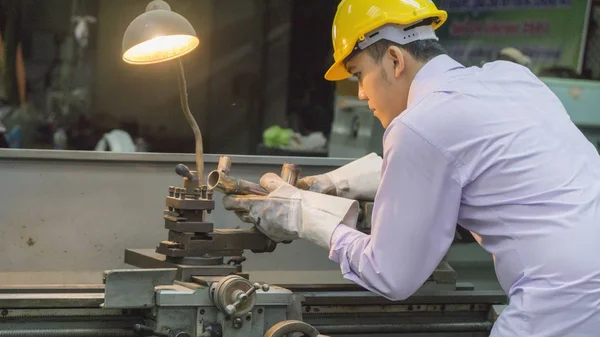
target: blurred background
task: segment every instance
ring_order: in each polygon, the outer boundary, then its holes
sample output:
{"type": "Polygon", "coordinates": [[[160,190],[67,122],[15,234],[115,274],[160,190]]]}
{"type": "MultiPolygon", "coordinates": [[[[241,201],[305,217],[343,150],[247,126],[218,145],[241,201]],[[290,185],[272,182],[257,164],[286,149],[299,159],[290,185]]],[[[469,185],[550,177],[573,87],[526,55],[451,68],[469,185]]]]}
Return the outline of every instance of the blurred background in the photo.
{"type": "MultiPolygon", "coordinates": [[[[173,11],[183,14],[192,24],[200,39],[200,47],[182,59],[186,73],[191,110],[203,133],[204,152],[223,154],[257,154],[354,158],[371,151],[380,152],[382,128],[364,102],[358,101],[356,83],[351,80],[335,83],[325,82],[323,75],[332,61],[331,24],[339,0],[168,0],[173,11]]],[[[27,149],[64,149],[90,151],[194,153],[194,136],[181,110],[175,67],[170,63],[142,66],[129,65],[121,59],[122,38],[127,25],[146,8],[148,0],[0,0],[0,147],[27,149]]],[[[503,59],[523,64],[544,80],[563,102],[575,122],[596,146],[600,146],[600,1],[591,0],[533,1],[467,1],[437,0],[435,4],[449,12],[449,20],[437,33],[451,56],[468,66],[478,66],[485,62],[503,59]]]]}

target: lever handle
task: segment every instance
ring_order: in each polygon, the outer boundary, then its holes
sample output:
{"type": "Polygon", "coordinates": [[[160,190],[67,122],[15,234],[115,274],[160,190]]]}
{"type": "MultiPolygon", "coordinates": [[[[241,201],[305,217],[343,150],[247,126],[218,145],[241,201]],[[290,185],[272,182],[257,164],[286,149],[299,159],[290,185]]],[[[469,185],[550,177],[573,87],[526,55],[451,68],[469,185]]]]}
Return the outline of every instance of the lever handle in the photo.
{"type": "Polygon", "coordinates": [[[246,302],[249,298],[256,290],[261,289],[265,292],[267,292],[270,288],[271,287],[267,284],[254,283],[252,288],[251,288],[245,293],[240,294],[237,299],[234,303],[226,306],[225,310],[228,315],[233,315],[237,310],[240,305],[246,302]]]}
{"type": "Polygon", "coordinates": [[[183,331],[174,331],[168,336],[171,337],[190,337],[192,336],[188,333],[183,331]]]}
{"type": "Polygon", "coordinates": [[[139,324],[135,324],[133,329],[135,334],[142,336],[148,336],[146,337],[152,336],[165,337],[169,337],[169,335],[167,334],[162,333],[154,331],[151,327],[145,325],[139,324]]]}
{"type": "Polygon", "coordinates": [[[193,178],[193,175],[190,170],[186,165],[182,164],[178,164],[175,169],[176,174],[177,174],[190,180],[194,179],[193,178]]]}

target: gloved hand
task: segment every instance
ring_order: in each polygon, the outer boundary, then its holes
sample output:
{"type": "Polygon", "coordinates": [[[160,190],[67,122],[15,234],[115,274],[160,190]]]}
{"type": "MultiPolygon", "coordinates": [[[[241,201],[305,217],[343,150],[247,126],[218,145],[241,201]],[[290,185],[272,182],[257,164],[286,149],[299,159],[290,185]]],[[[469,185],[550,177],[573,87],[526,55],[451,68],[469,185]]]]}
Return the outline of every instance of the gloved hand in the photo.
{"type": "Polygon", "coordinates": [[[284,182],[280,177],[273,173],[267,173],[260,180],[261,186],[270,192],[268,196],[246,195],[229,195],[222,198],[225,209],[234,211],[242,221],[254,224],[258,230],[275,242],[289,241],[301,238],[309,240],[329,250],[331,236],[336,227],[341,223],[350,226],[355,226],[358,215],[358,205],[356,201],[298,189],[284,182]]]}
{"type": "Polygon", "coordinates": [[[305,190],[337,196],[350,199],[372,201],[375,197],[379,184],[381,172],[382,158],[374,153],[372,153],[363,157],[353,161],[337,169],[327,173],[319,175],[304,177],[297,182],[296,187],[305,190]]]}

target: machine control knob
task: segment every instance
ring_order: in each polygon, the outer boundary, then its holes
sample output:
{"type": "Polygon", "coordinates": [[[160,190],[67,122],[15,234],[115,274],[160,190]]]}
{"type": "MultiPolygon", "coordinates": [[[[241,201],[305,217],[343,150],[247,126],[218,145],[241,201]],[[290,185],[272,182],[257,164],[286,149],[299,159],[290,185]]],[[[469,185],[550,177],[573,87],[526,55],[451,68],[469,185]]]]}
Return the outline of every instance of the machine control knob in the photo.
{"type": "Polygon", "coordinates": [[[190,170],[186,165],[182,164],[178,164],[175,169],[176,174],[177,174],[182,177],[184,177],[190,180],[193,180],[194,177],[190,170]]]}
{"type": "Polygon", "coordinates": [[[237,311],[239,306],[246,303],[252,294],[253,294],[260,289],[264,292],[268,292],[271,287],[267,284],[254,283],[252,288],[245,292],[245,293],[241,291],[237,292],[235,296],[236,298],[235,302],[226,306],[224,311],[229,315],[233,315],[237,311]]]}
{"type": "Polygon", "coordinates": [[[219,324],[214,323],[210,323],[206,325],[205,324],[205,328],[203,332],[200,336],[201,337],[222,337],[223,335],[223,330],[221,325],[219,324]]]}
{"type": "Polygon", "coordinates": [[[330,337],[325,335],[320,334],[316,328],[309,324],[302,321],[294,320],[286,320],[278,323],[271,327],[262,337],[283,337],[289,334],[296,333],[301,333],[305,336],[310,337],[330,337]]]}
{"type": "Polygon", "coordinates": [[[256,283],[252,283],[248,280],[238,275],[229,275],[224,277],[219,281],[211,284],[209,294],[211,299],[219,311],[232,318],[236,318],[244,316],[250,312],[256,303],[256,290],[269,291],[270,287],[268,284],[256,283]]]}

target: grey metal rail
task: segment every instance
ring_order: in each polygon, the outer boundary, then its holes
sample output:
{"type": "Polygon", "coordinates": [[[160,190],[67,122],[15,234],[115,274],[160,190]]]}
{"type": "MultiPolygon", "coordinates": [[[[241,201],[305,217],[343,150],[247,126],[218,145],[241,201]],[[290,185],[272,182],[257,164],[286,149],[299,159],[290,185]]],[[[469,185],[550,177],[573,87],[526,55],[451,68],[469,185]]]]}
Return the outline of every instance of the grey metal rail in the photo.
{"type": "Polygon", "coordinates": [[[21,329],[19,330],[0,330],[0,337],[130,337],[137,336],[133,331],[133,329],[21,329]]]}
{"type": "Polygon", "coordinates": [[[407,333],[414,333],[453,332],[490,332],[492,327],[492,322],[474,322],[472,323],[434,323],[412,324],[388,324],[366,325],[315,325],[315,328],[322,334],[368,334],[407,333]]]}

